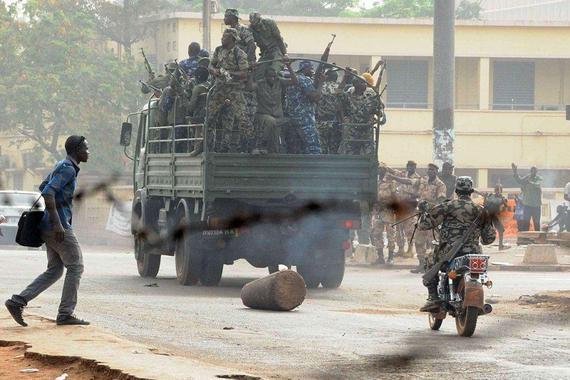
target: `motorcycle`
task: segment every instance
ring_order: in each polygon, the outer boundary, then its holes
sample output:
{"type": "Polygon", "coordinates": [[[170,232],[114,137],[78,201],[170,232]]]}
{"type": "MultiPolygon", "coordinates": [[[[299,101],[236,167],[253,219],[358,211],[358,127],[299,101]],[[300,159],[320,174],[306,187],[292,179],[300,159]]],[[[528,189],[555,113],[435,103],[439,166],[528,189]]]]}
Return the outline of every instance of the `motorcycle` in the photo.
{"type": "Polygon", "coordinates": [[[488,314],[492,312],[492,305],[484,303],[484,295],[483,286],[491,288],[493,284],[488,278],[487,271],[489,256],[474,254],[469,254],[455,258],[447,268],[443,267],[439,272],[438,294],[441,300],[440,308],[429,313],[429,325],[432,330],[439,330],[447,314],[451,315],[455,319],[458,336],[469,337],[474,334],[479,316],[488,314]]]}

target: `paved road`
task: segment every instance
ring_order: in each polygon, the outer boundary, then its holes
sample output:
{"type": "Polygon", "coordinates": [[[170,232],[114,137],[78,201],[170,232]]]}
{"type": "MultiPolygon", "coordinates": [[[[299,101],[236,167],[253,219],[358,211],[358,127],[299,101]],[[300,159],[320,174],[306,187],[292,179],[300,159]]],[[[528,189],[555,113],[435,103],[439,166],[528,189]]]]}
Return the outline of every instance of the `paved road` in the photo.
{"type": "MultiPolygon", "coordinates": [[[[95,252],[85,249],[86,271],[82,282],[78,315],[125,338],[152,344],[177,354],[190,356],[268,378],[285,379],[324,378],[329,379],[402,378],[462,377],[487,378],[569,378],[570,331],[568,313],[561,313],[555,309],[520,306],[514,301],[521,295],[570,288],[568,273],[493,272],[490,276],[496,285],[486,295],[496,301],[494,314],[481,318],[475,336],[469,339],[456,336],[454,320],[447,318],[440,332],[429,331],[425,315],[415,311],[424,301],[425,295],[418,276],[405,271],[349,267],[342,287],[337,290],[310,290],[306,301],[297,311],[286,313],[256,311],[244,308],[239,297],[241,287],[250,280],[263,276],[267,271],[253,268],[243,261],[226,268],[221,285],[217,288],[183,287],[176,284],[173,258],[164,258],[158,280],[138,278],[133,256],[122,250],[111,253],[95,252]],[[158,286],[146,287],[155,282],[158,286]]],[[[27,284],[45,265],[44,253],[20,250],[0,250],[0,297],[4,299],[27,284]]],[[[61,286],[60,282],[32,303],[31,312],[51,317],[55,315],[61,286]]]]}

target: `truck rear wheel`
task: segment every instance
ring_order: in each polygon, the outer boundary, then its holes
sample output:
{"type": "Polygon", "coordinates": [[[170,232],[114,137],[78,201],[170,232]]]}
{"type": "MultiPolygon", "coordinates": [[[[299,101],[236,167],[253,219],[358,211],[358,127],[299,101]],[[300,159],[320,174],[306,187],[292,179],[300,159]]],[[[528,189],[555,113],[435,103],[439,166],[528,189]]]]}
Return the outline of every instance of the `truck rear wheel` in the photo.
{"type": "Polygon", "coordinates": [[[223,271],[223,261],[221,256],[215,252],[210,252],[209,251],[210,255],[205,255],[200,278],[202,285],[207,286],[217,286],[221,279],[223,271]]]}
{"type": "Polygon", "coordinates": [[[297,271],[303,278],[305,282],[307,288],[318,288],[321,280],[320,275],[318,269],[315,265],[305,264],[297,265],[297,271]]]}
{"type": "Polygon", "coordinates": [[[137,267],[139,275],[144,278],[155,278],[159,271],[161,259],[161,255],[154,255],[149,252],[143,239],[139,236],[135,236],[135,256],[137,263],[137,267]]]}
{"type": "Polygon", "coordinates": [[[202,262],[200,255],[199,247],[197,245],[197,235],[186,232],[176,243],[175,261],[177,281],[181,284],[186,286],[189,285],[196,285],[198,282],[200,277],[202,262]]]}
{"type": "Polygon", "coordinates": [[[338,288],[341,284],[343,280],[345,269],[345,264],[344,260],[336,263],[329,264],[321,268],[322,272],[321,281],[323,287],[328,288],[338,288]]]}

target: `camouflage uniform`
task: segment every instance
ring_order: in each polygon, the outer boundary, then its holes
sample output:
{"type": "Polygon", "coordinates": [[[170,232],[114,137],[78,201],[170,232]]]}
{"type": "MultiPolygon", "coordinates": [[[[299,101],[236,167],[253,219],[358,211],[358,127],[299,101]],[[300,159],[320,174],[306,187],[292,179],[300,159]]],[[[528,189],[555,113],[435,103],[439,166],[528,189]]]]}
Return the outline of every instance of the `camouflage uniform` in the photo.
{"type": "MultiPolygon", "coordinates": [[[[421,218],[418,224],[419,230],[424,231],[437,228],[440,225],[440,245],[432,254],[427,257],[426,269],[430,268],[441,259],[440,255],[450,246],[462,239],[465,234],[475,219],[483,212],[483,208],[472,201],[469,196],[462,196],[457,199],[445,201],[431,208],[426,215],[421,218]]],[[[480,240],[485,245],[491,244],[495,239],[495,230],[489,218],[480,218],[479,225],[469,237],[462,247],[458,256],[469,254],[481,254],[480,240]]],[[[437,284],[437,277],[435,281],[437,284]]]]}
{"type": "MultiPolygon", "coordinates": [[[[270,19],[261,18],[257,24],[249,27],[253,35],[254,40],[260,50],[260,61],[270,60],[283,58],[283,53],[281,50],[281,45],[284,44],[280,31],[275,21],[270,19]]],[[[278,73],[283,67],[283,63],[280,61],[275,61],[270,63],[258,65],[255,74],[255,79],[261,79],[264,77],[266,68],[271,67],[278,73]]],[[[250,14],[250,22],[252,16],[250,14]]]]}
{"type": "Polygon", "coordinates": [[[360,95],[353,93],[343,93],[339,94],[341,107],[346,120],[342,128],[342,139],[339,149],[339,153],[343,154],[362,155],[367,155],[374,154],[374,139],[373,132],[374,116],[378,111],[380,107],[380,103],[377,96],[372,96],[368,91],[360,95]]]}
{"type": "MultiPolygon", "coordinates": [[[[399,201],[402,203],[403,207],[409,209],[409,213],[415,212],[417,204],[417,189],[412,185],[400,184],[398,190],[399,201]]],[[[413,245],[413,241],[410,241],[413,235],[417,218],[414,217],[400,224],[403,242],[409,242],[408,251],[411,258],[413,254],[411,250],[413,245]]],[[[398,171],[397,176],[408,178],[412,180],[417,180],[421,178],[419,174],[415,172],[410,176],[406,173],[398,171]]],[[[402,219],[403,219],[409,215],[403,215],[402,219]]],[[[403,250],[403,246],[399,247],[403,250]]]]}
{"type": "Polygon", "coordinates": [[[341,138],[341,128],[337,118],[337,111],[338,97],[337,92],[340,85],[335,81],[325,81],[322,87],[320,99],[316,109],[316,124],[319,135],[322,152],[324,154],[337,154],[341,138]]]}
{"type": "MultiPolygon", "coordinates": [[[[429,181],[428,177],[423,177],[416,181],[417,192],[420,200],[426,201],[433,205],[434,205],[446,199],[446,186],[440,179],[436,177],[433,182],[429,181]]],[[[431,242],[433,239],[433,233],[429,231],[418,229],[416,232],[415,247],[418,259],[421,263],[425,261],[426,257],[427,248],[431,246],[431,242]]]]}
{"type": "MultiPolygon", "coordinates": [[[[246,112],[246,102],[244,96],[244,83],[238,80],[226,78],[222,75],[215,80],[215,87],[212,91],[208,107],[208,119],[210,126],[216,127],[215,136],[211,133],[208,137],[213,150],[217,152],[248,152],[254,139],[253,126],[247,123],[246,112]],[[231,102],[229,109],[223,105],[228,98],[231,102]],[[215,142],[210,139],[215,139],[215,142]]],[[[211,64],[214,68],[222,69],[227,72],[238,71],[244,71],[248,69],[247,55],[237,45],[230,49],[226,49],[221,46],[217,47],[211,59],[211,64]]]]}
{"type": "Polygon", "coordinates": [[[389,258],[392,258],[393,252],[395,248],[395,228],[390,225],[395,222],[395,216],[394,211],[388,206],[395,200],[397,193],[397,183],[394,181],[379,180],[378,187],[378,203],[373,212],[371,227],[372,232],[371,235],[372,244],[377,248],[379,258],[382,262],[383,255],[384,241],[383,234],[386,230],[389,254],[389,258]]]}
{"type": "MultiPolygon", "coordinates": [[[[255,62],[256,58],[256,49],[253,35],[251,30],[248,27],[238,24],[232,27],[237,31],[240,40],[235,43],[239,48],[245,52],[249,63],[255,62]]],[[[247,90],[244,93],[246,104],[246,113],[247,123],[251,126],[253,126],[257,108],[257,99],[255,91],[247,90]]],[[[248,75],[255,75],[252,73],[248,73],[248,75]]]]}
{"type": "Polygon", "coordinates": [[[305,94],[305,91],[316,91],[312,79],[302,74],[297,75],[298,85],[290,86],[287,89],[287,113],[293,123],[292,127],[296,130],[302,141],[301,154],[320,154],[321,150],[318,133],[315,126],[315,106],[305,94]]]}

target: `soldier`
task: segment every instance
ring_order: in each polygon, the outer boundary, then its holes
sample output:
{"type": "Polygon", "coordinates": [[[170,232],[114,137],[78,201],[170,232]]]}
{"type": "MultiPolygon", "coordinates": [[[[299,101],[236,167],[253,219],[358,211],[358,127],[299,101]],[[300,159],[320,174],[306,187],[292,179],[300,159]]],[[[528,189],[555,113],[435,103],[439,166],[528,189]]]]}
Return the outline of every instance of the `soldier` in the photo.
{"type": "MultiPolygon", "coordinates": [[[[259,100],[255,121],[256,141],[256,146],[259,153],[265,152],[270,153],[278,153],[280,149],[281,135],[281,127],[287,123],[286,119],[283,112],[282,97],[283,89],[291,85],[292,81],[288,79],[279,78],[273,68],[268,68],[265,72],[265,79],[254,83],[253,87],[259,100]]],[[[286,59],[285,64],[291,71],[290,61],[286,59]]]]}
{"type": "Polygon", "coordinates": [[[212,57],[209,68],[210,74],[215,77],[215,87],[210,95],[208,119],[217,128],[214,137],[212,150],[219,152],[248,152],[253,141],[253,127],[247,124],[245,113],[244,84],[247,74],[248,65],[246,53],[235,44],[239,39],[236,29],[229,28],[224,31],[222,38],[222,45],[217,47],[212,57]]]}
{"type": "MultiPolygon", "coordinates": [[[[427,176],[414,180],[398,177],[393,177],[397,182],[410,185],[416,188],[419,199],[432,206],[444,200],[446,188],[444,183],[437,177],[439,167],[431,162],[428,166],[427,176]]],[[[412,270],[412,273],[420,273],[424,271],[425,267],[427,248],[430,246],[431,238],[429,231],[421,230],[417,230],[415,236],[415,247],[418,260],[418,267],[412,270]]]]}
{"type": "Polygon", "coordinates": [[[182,60],[179,65],[184,71],[188,77],[192,78],[197,67],[200,59],[204,57],[209,57],[208,51],[204,49],[201,49],[200,44],[196,42],[192,42],[188,47],[188,54],[189,58],[182,60]]]}
{"type": "Polygon", "coordinates": [[[170,84],[172,70],[168,68],[168,65],[166,65],[164,74],[161,74],[153,78],[149,78],[148,82],[141,82],[141,92],[146,95],[152,91],[155,97],[160,98],[162,91],[170,84]]]}
{"type": "Polygon", "coordinates": [[[452,199],[454,194],[455,189],[456,177],[453,173],[454,167],[450,162],[444,162],[442,166],[442,170],[439,176],[440,180],[446,185],[446,199],[452,199]]]}
{"type": "Polygon", "coordinates": [[[339,149],[339,153],[344,154],[361,155],[367,155],[374,154],[374,144],[373,127],[375,120],[375,116],[379,110],[380,104],[378,97],[366,93],[367,85],[364,79],[356,76],[345,74],[337,92],[340,98],[339,117],[343,124],[342,129],[342,138],[339,149]],[[347,93],[340,92],[340,90],[351,77],[354,90],[347,93]]]}
{"type": "MultiPolygon", "coordinates": [[[[239,40],[236,45],[247,54],[249,64],[252,66],[256,60],[256,47],[252,31],[247,27],[239,23],[240,18],[238,9],[227,8],[225,12],[224,20],[224,24],[231,28],[235,29],[238,32],[239,40]]],[[[248,124],[253,126],[257,107],[257,99],[254,91],[246,89],[244,93],[246,104],[246,115],[248,124]]],[[[248,76],[255,75],[248,72],[248,76]]]]}
{"type": "MultiPolygon", "coordinates": [[[[274,60],[278,60],[287,54],[287,50],[279,29],[274,20],[262,18],[260,14],[256,12],[249,14],[250,25],[249,27],[252,31],[255,42],[260,50],[260,61],[274,60]]],[[[276,61],[258,66],[256,72],[256,79],[263,79],[265,68],[272,67],[277,72],[281,71],[283,64],[279,61],[276,61]]]]}
{"type": "Polygon", "coordinates": [[[328,70],[325,75],[325,80],[321,92],[321,97],[317,105],[316,112],[316,124],[319,135],[322,152],[324,154],[337,154],[341,139],[341,127],[338,121],[337,115],[338,101],[338,94],[339,83],[337,82],[338,74],[335,70],[328,70]]]}
{"type": "MultiPolygon", "coordinates": [[[[425,203],[421,203],[420,208],[424,211],[426,207],[430,209],[419,218],[418,229],[425,231],[440,227],[440,240],[439,245],[427,259],[427,270],[441,259],[441,255],[455,243],[462,239],[472,224],[478,219],[478,226],[468,238],[461,248],[458,256],[469,254],[481,254],[481,248],[479,241],[485,245],[491,244],[495,239],[495,231],[489,218],[485,216],[483,208],[472,201],[473,183],[470,177],[458,177],[455,188],[458,199],[445,201],[431,208],[425,203]]],[[[437,291],[438,280],[435,276],[426,286],[428,290],[428,299],[426,303],[419,311],[428,312],[438,308],[440,300],[437,291]]]]}
{"type": "MultiPolygon", "coordinates": [[[[398,190],[400,208],[404,210],[402,219],[406,218],[413,212],[415,212],[417,204],[417,189],[411,184],[400,183],[398,190]]],[[[404,245],[401,246],[401,253],[407,257],[413,257],[413,243],[412,238],[414,233],[416,218],[411,218],[400,224],[399,224],[403,242],[404,243],[408,240],[408,248],[406,252],[404,252],[404,245]]],[[[416,180],[422,177],[416,172],[417,166],[416,162],[409,160],[406,165],[406,171],[404,172],[398,171],[388,168],[388,173],[401,177],[405,177],[411,180],[416,180]]]]}
{"type": "Polygon", "coordinates": [[[371,235],[372,243],[377,249],[378,258],[376,264],[385,264],[383,248],[384,248],[384,240],[383,233],[386,232],[388,244],[388,253],[387,264],[393,265],[395,244],[395,229],[391,226],[395,221],[395,216],[392,204],[396,202],[397,190],[397,182],[385,179],[386,168],[381,166],[378,171],[378,201],[373,210],[371,229],[372,231],[371,235]]]}
{"type": "Polygon", "coordinates": [[[313,67],[311,61],[300,61],[299,70],[296,74],[293,70],[290,71],[292,84],[287,90],[287,113],[294,123],[294,128],[302,140],[301,154],[321,154],[321,150],[318,133],[315,124],[315,104],[320,100],[322,81],[319,80],[313,81],[312,77],[313,73],[313,67]]]}

